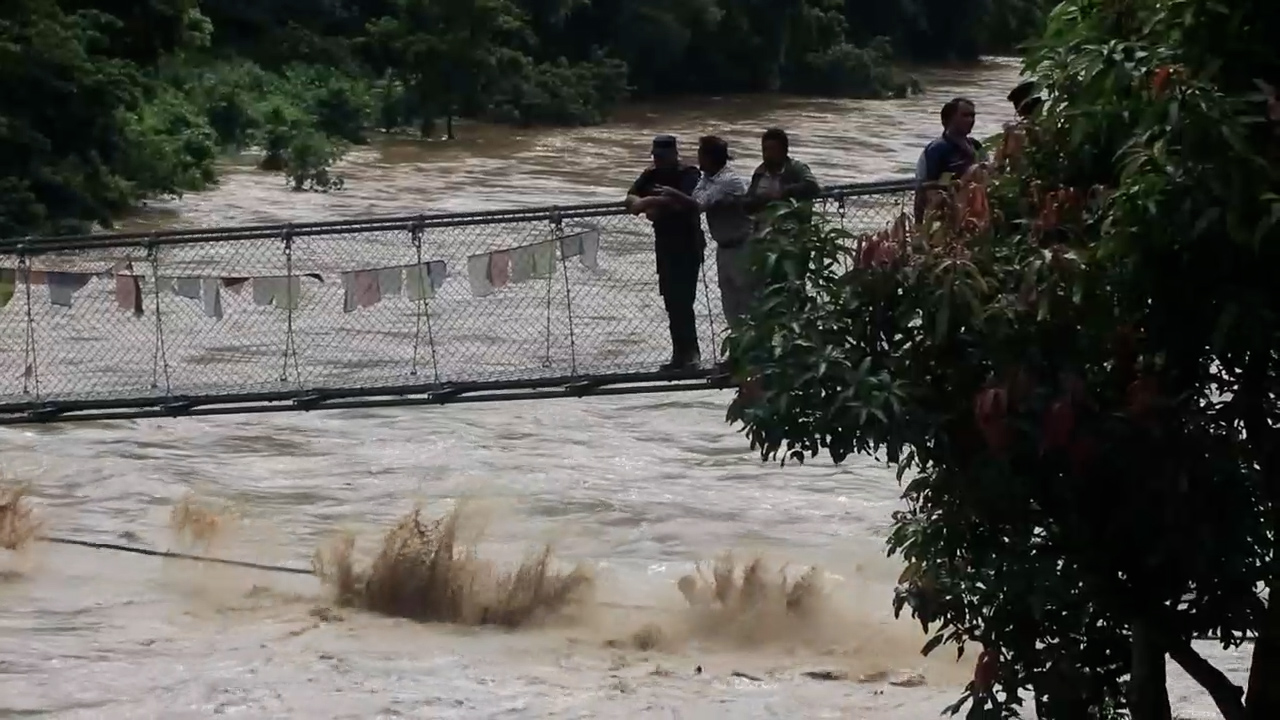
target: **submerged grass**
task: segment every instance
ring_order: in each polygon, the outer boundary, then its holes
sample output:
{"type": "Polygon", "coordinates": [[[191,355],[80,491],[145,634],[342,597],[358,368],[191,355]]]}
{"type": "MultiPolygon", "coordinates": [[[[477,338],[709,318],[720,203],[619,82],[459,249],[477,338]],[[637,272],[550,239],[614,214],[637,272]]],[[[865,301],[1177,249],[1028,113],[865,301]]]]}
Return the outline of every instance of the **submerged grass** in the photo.
{"type": "Polygon", "coordinates": [[[488,625],[516,628],[541,623],[591,605],[596,583],[591,571],[582,565],[568,572],[556,571],[549,546],[527,557],[513,569],[505,570],[480,557],[474,545],[460,541],[459,530],[463,510],[461,506],[440,517],[425,521],[419,508],[405,516],[385,534],[379,553],[367,567],[359,568],[354,557],[355,538],[346,534],[315,554],[313,566],[318,577],[333,591],[337,604],[419,621],[475,626],[488,625]]]}
{"type": "Polygon", "coordinates": [[[0,486],[0,549],[18,551],[25,548],[38,537],[41,530],[41,524],[34,514],[28,499],[28,488],[24,485],[0,486]]]}

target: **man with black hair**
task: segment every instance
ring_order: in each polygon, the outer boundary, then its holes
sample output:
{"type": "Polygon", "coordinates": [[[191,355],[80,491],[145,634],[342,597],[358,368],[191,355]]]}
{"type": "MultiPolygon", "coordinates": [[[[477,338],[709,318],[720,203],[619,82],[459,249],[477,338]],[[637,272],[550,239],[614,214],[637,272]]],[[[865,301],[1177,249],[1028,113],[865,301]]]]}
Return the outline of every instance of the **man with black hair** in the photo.
{"type": "Polygon", "coordinates": [[[957,97],[944,104],[940,112],[940,118],[944,129],[942,135],[929,143],[924,149],[917,164],[915,214],[917,223],[922,220],[927,200],[927,185],[939,182],[944,174],[957,178],[978,162],[982,147],[981,143],[970,136],[975,123],[976,111],[974,103],[967,98],[957,97]]]}
{"type": "Polygon", "coordinates": [[[774,127],[766,130],[761,137],[762,162],[753,173],[748,190],[748,209],[754,212],[773,201],[785,199],[802,200],[811,200],[820,193],[821,189],[807,164],[789,157],[789,137],[783,129],[774,127]]]}
{"type": "Polygon", "coordinates": [[[965,98],[953,98],[941,108],[940,117],[944,129],[942,135],[929,143],[924,150],[924,182],[936,182],[946,173],[958,178],[972,165],[977,164],[982,147],[979,141],[971,137],[976,117],[976,110],[973,102],[965,98]]]}
{"type": "Polygon", "coordinates": [[[757,289],[747,252],[747,244],[752,234],[752,220],[744,208],[748,186],[743,178],[727,165],[731,158],[728,143],[717,136],[705,136],[699,141],[698,160],[702,175],[693,193],[687,194],[675,188],[664,187],[659,190],[664,196],[673,198],[686,207],[692,207],[706,214],[707,226],[716,245],[717,274],[724,314],[731,327],[737,327],[748,311],[757,289]]]}
{"type": "Polygon", "coordinates": [[[698,168],[681,163],[676,138],[670,135],[659,135],[652,142],[653,165],[640,174],[628,191],[625,204],[632,214],[644,214],[652,223],[654,230],[656,264],[660,291],[668,317],[672,349],[671,361],[662,366],[662,371],[696,368],[701,361],[694,307],[698,282],[706,244],[698,210],[662,193],[661,188],[668,187],[690,196],[694,191],[701,176],[698,168]]]}
{"type": "Polygon", "coordinates": [[[1034,80],[1027,80],[1014,87],[1006,98],[1013,106],[1016,114],[1021,121],[1031,118],[1039,108],[1042,103],[1042,97],[1037,93],[1038,87],[1034,80]]]}

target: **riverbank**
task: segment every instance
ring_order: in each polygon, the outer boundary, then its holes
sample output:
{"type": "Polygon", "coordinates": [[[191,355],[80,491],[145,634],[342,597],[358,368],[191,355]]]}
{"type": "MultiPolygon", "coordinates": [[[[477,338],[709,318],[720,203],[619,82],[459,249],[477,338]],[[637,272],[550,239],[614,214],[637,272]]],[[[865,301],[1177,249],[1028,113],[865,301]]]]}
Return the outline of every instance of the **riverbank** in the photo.
{"type": "Polygon", "coordinates": [[[330,168],[372,128],[413,128],[429,138],[448,133],[449,118],[475,118],[520,128],[599,126],[628,98],[689,97],[724,93],[783,92],[834,98],[902,98],[914,89],[894,65],[917,56],[974,56],[975,37],[927,37],[899,30],[906,17],[862,18],[819,0],[802,0],[777,9],[742,0],[716,0],[694,5],[552,5],[518,2],[471,6],[408,0],[387,5],[256,11],[241,3],[201,0],[124,13],[114,4],[79,3],[80,13],[52,4],[21,0],[0,10],[0,47],[23,48],[23,58],[4,64],[0,83],[26,102],[8,104],[0,114],[0,124],[12,129],[0,141],[0,237],[61,233],[109,223],[144,199],[202,190],[217,180],[220,156],[226,151],[260,148],[263,166],[283,171],[295,189],[332,190],[342,186],[330,168]]]}

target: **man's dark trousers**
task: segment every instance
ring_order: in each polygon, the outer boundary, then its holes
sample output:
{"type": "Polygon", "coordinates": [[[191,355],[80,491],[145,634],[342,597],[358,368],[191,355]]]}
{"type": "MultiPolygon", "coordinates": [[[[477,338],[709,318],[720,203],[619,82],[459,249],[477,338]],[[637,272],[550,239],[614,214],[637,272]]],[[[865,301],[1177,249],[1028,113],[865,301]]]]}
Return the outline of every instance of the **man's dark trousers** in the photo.
{"type": "Polygon", "coordinates": [[[659,288],[669,320],[669,326],[674,358],[678,361],[688,361],[699,355],[696,318],[694,308],[703,255],[696,247],[666,248],[659,246],[656,253],[659,288]]]}

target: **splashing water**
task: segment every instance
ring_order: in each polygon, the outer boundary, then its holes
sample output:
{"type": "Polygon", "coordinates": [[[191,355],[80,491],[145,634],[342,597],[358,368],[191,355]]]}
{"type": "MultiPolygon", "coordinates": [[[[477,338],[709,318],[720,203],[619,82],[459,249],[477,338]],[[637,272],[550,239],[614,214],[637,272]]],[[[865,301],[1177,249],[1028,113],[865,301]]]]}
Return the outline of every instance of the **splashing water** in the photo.
{"type": "Polygon", "coordinates": [[[206,550],[214,546],[239,520],[238,515],[230,508],[207,499],[198,498],[194,493],[188,493],[171,511],[169,521],[170,530],[181,545],[188,548],[200,548],[206,550]]]}
{"type": "Polygon", "coordinates": [[[41,530],[41,524],[35,516],[28,500],[28,488],[24,485],[0,485],[0,550],[19,551],[24,549],[37,538],[41,530]]]}
{"type": "Polygon", "coordinates": [[[733,637],[738,643],[764,644],[784,638],[805,640],[814,639],[805,631],[834,613],[823,584],[823,573],[817,568],[810,568],[794,579],[787,576],[785,567],[773,574],[763,558],[755,558],[741,567],[731,552],[722,555],[711,564],[709,578],[706,565],[698,564],[696,574],[683,576],[676,585],[690,605],[695,634],[717,637],[733,637]]]}
{"type": "Polygon", "coordinates": [[[822,584],[822,571],[812,567],[796,578],[788,577],[784,568],[773,573],[763,558],[755,558],[745,564],[739,564],[732,553],[727,551],[708,565],[699,563],[694,573],[681,577],[675,586],[689,605],[686,610],[664,623],[648,622],[624,641],[613,640],[606,644],[614,647],[629,646],[639,650],[677,650],[693,640],[746,648],[784,642],[805,644],[823,637],[828,631],[822,630],[815,634],[809,631],[829,625],[833,615],[822,584]]]}
{"type": "Polygon", "coordinates": [[[474,625],[496,625],[514,629],[572,615],[574,611],[592,604],[596,582],[590,570],[582,565],[564,574],[555,570],[549,546],[529,556],[512,571],[504,571],[479,556],[474,544],[461,542],[458,534],[464,508],[460,505],[451,512],[433,520],[424,520],[418,508],[399,521],[385,536],[379,553],[366,570],[358,569],[354,560],[355,538],[349,534],[339,537],[334,543],[316,553],[313,566],[319,579],[332,591],[338,604],[420,621],[474,625]]]}
{"type": "MultiPolygon", "coordinates": [[[[525,629],[558,625],[605,631],[609,637],[603,644],[617,651],[683,653],[691,649],[757,652],[766,648],[815,651],[841,662],[840,677],[859,672],[869,682],[917,660],[918,635],[851,614],[828,593],[824,573],[816,567],[789,574],[786,565],[775,570],[760,556],[742,563],[729,551],[680,578],[673,589],[683,596],[685,606],[673,614],[656,606],[619,606],[598,602],[596,575],[584,565],[561,571],[548,545],[530,553],[512,569],[504,569],[477,551],[482,534],[462,535],[474,505],[462,502],[448,512],[429,520],[418,507],[386,531],[377,555],[363,568],[356,559],[356,537],[345,533],[315,553],[312,568],[336,605],[422,622],[525,629]],[[618,638],[618,626],[636,628],[618,638]]],[[[188,493],[170,510],[169,528],[178,542],[208,549],[241,519],[225,505],[188,493]]],[[[42,526],[30,506],[24,485],[0,488],[0,548],[22,549],[38,538],[42,526]]],[[[254,584],[249,607],[305,601],[303,596],[274,592],[254,584]]],[[[219,566],[214,576],[183,574],[183,587],[213,578],[219,587],[234,585],[234,571],[219,566]]],[[[954,664],[927,661],[930,677],[957,680],[968,671],[954,664]]],[[[343,619],[326,607],[312,608],[309,615],[324,622],[343,619]]],[[[219,601],[244,604],[235,592],[219,601]]],[[[208,589],[198,596],[207,602],[214,593],[208,589]]]]}

